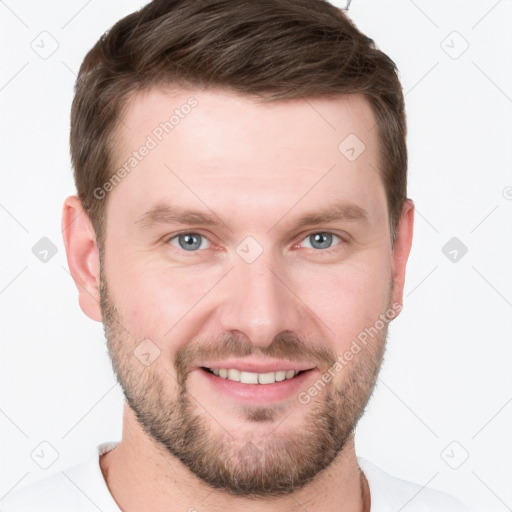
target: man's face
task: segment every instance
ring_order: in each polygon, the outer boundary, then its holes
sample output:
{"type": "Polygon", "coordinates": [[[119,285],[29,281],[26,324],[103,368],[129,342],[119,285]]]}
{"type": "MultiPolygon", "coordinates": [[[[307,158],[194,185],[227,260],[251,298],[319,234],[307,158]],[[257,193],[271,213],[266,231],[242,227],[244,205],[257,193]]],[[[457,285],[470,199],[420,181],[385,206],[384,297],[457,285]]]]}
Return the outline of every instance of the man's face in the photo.
{"type": "Polygon", "coordinates": [[[105,251],[101,264],[101,305],[105,330],[114,367],[128,401],[145,431],[163,448],[181,460],[194,474],[212,486],[236,495],[275,496],[299,489],[333,461],[345,445],[370,396],[381,363],[388,326],[380,320],[393,304],[392,253],[385,191],[380,177],[376,127],[370,106],[362,96],[300,100],[259,104],[231,93],[219,91],[166,91],[153,89],[132,98],[119,130],[116,170],[138,151],[136,164],[108,196],[105,251]],[[298,225],[300,218],[336,209],[339,215],[298,225]],[[172,211],[192,210],[212,219],[213,223],[189,215],[182,224],[172,211]],[[194,107],[180,109],[168,134],[161,125],[188,100],[194,107]],[[303,370],[296,377],[282,380],[291,369],[303,370]],[[235,382],[241,376],[261,383],[235,382]],[[365,331],[367,343],[357,342],[365,331]]]}

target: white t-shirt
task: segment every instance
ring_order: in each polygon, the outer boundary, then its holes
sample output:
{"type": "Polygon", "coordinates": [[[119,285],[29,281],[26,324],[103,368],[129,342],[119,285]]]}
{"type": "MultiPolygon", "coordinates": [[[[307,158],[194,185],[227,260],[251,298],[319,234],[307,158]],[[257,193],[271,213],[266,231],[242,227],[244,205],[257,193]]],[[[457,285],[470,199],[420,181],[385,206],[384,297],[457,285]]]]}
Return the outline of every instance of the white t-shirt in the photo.
{"type": "MultiPolygon", "coordinates": [[[[110,493],[103,477],[99,463],[100,456],[117,446],[118,442],[105,442],[94,448],[88,460],[21,489],[12,491],[0,501],[0,512],[121,512],[110,493]]],[[[357,460],[369,483],[371,498],[371,512],[417,512],[469,512],[469,509],[447,494],[420,486],[391,476],[359,456],[357,460]]]]}

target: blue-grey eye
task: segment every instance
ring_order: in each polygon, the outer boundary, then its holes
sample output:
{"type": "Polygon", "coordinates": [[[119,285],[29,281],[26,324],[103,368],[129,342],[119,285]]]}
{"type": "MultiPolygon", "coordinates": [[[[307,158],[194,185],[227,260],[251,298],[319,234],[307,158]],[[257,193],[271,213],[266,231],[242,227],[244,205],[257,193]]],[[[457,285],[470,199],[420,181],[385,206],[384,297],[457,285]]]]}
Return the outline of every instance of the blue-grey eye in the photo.
{"type": "Polygon", "coordinates": [[[310,247],[314,249],[329,249],[333,242],[333,237],[340,239],[338,240],[342,240],[340,237],[332,233],[326,232],[318,232],[308,236],[303,240],[310,241],[310,247]]]}
{"type": "Polygon", "coordinates": [[[195,251],[199,249],[203,249],[208,248],[203,246],[203,241],[207,241],[206,237],[200,234],[190,232],[192,233],[185,233],[179,234],[168,240],[168,242],[177,247],[172,241],[177,240],[180,248],[186,251],[195,251]]]}

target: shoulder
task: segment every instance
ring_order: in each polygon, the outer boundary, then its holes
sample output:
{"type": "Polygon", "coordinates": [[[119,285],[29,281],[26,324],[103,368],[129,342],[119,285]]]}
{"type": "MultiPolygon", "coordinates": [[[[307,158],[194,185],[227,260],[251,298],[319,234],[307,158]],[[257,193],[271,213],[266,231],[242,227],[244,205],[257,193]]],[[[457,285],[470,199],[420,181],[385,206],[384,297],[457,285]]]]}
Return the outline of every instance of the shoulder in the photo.
{"type": "Polygon", "coordinates": [[[96,512],[100,509],[104,512],[118,512],[119,510],[110,494],[103,478],[99,464],[99,456],[116,446],[116,442],[101,443],[91,451],[87,460],[81,463],[51,475],[24,488],[12,491],[0,501],[0,512],[67,512],[71,511],[82,512],[96,512]]]}
{"type": "Polygon", "coordinates": [[[371,512],[394,512],[403,508],[410,512],[471,512],[468,507],[446,493],[428,488],[424,486],[397,478],[385,472],[364,458],[357,457],[358,463],[369,483],[371,499],[371,512]]]}
{"type": "Polygon", "coordinates": [[[0,512],[18,512],[39,511],[44,512],[65,510],[65,508],[76,510],[85,510],[83,501],[84,497],[77,493],[72,483],[65,476],[66,472],[62,471],[28,486],[10,493],[0,502],[0,512]]]}

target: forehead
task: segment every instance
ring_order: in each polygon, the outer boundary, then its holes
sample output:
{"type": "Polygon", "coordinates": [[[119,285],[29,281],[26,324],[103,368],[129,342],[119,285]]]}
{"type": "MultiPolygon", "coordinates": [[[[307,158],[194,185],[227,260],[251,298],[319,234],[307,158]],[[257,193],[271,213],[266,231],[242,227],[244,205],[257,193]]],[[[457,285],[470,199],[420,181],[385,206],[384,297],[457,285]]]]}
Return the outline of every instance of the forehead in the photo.
{"type": "Polygon", "coordinates": [[[307,141],[318,147],[321,137],[325,145],[337,147],[337,143],[349,134],[358,135],[362,142],[371,145],[376,134],[376,121],[368,100],[362,94],[341,95],[329,98],[303,98],[267,101],[256,100],[224,89],[181,89],[153,87],[134,94],[128,100],[120,121],[117,137],[120,151],[130,151],[146,136],[151,135],[161,143],[164,138],[184,142],[185,137],[192,145],[198,137],[204,144],[196,150],[196,157],[212,156],[212,149],[221,146],[212,143],[222,140],[223,146],[235,143],[252,136],[254,143],[262,143],[267,149],[272,141],[279,144],[293,143],[298,136],[300,144],[307,141]],[[205,141],[202,137],[206,132],[212,141],[211,146],[204,146],[205,141]],[[229,140],[224,136],[229,134],[229,140]]]}
{"type": "Polygon", "coordinates": [[[182,206],[193,206],[206,210],[222,209],[226,215],[237,215],[242,207],[247,216],[245,223],[263,217],[267,209],[272,209],[272,217],[293,208],[308,210],[321,203],[346,199],[359,203],[375,215],[382,214],[375,210],[385,206],[385,195],[379,172],[378,145],[375,119],[367,99],[361,95],[347,95],[334,98],[308,98],[267,102],[256,102],[250,98],[223,90],[175,89],[153,88],[133,96],[128,103],[117,132],[116,169],[125,168],[125,178],[111,191],[111,202],[123,201],[125,215],[135,219],[151,206],[170,200],[182,206]]]}

